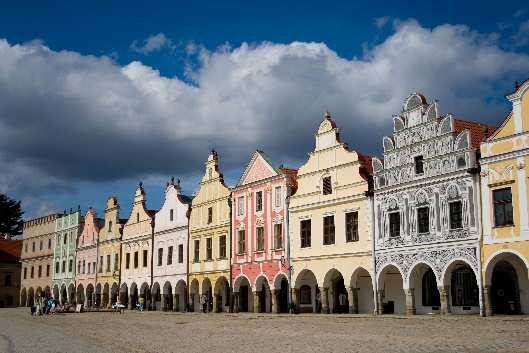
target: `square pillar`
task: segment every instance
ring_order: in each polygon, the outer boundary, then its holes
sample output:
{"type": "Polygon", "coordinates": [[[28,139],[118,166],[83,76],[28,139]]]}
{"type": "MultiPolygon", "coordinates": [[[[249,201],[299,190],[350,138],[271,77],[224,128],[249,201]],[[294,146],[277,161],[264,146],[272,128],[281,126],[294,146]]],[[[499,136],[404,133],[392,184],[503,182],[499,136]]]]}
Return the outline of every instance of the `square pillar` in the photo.
{"type": "Polygon", "coordinates": [[[173,294],[173,299],[172,306],[171,310],[175,312],[179,310],[177,302],[178,295],[177,294],[173,294]]]}
{"type": "Polygon", "coordinates": [[[128,305],[127,305],[129,310],[133,309],[132,304],[133,299],[133,295],[129,295],[128,305]]]}
{"type": "Polygon", "coordinates": [[[352,314],[357,314],[358,312],[358,289],[353,287],[349,287],[347,288],[349,307],[349,313],[352,314]]]}
{"type": "Polygon", "coordinates": [[[380,315],[384,314],[383,304],[385,296],[384,290],[380,289],[378,290],[377,291],[377,297],[376,295],[378,307],[377,314],[380,315]]]}
{"type": "Polygon", "coordinates": [[[271,292],[272,309],[272,313],[279,314],[280,312],[279,302],[278,298],[279,294],[279,290],[275,289],[272,289],[271,292]]]}
{"type": "Polygon", "coordinates": [[[492,304],[491,295],[491,289],[490,285],[486,285],[484,286],[483,287],[483,295],[485,310],[485,316],[492,316],[493,314],[492,304]]]}
{"type": "MultiPolygon", "coordinates": [[[[215,295],[214,295],[212,299],[213,299],[213,310],[212,308],[213,313],[217,313],[219,312],[218,308],[219,296],[215,295]]],[[[222,300],[221,297],[220,299],[222,300]]]]}
{"type": "Polygon", "coordinates": [[[438,288],[440,296],[440,301],[441,305],[440,312],[443,316],[450,313],[449,308],[449,286],[440,286],[438,288]]]}
{"type": "Polygon", "coordinates": [[[324,287],[320,287],[321,300],[322,312],[322,313],[327,314],[329,314],[328,297],[328,288],[324,287]]]}
{"type": "Polygon", "coordinates": [[[415,301],[414,288],[409,288],[405,290],[406,296],[406,314],[409,315],[414,315],[416,314],[415,301]]]}
{"type": "Polygon", "coordinates": [[[261,306],[260,303],[260,291],[254,291],[253,294],[253,312],[255,313],[259,313],[260,311],[261,306]]]}
{"type": "Polygon", "coordinates": [[[290,304],[289,312],[291,313],[295,313],[298,310],[299,306],[299,289],[295,288],[291,288],[290,291],[291,291],[292,301],[290,304]]]}
{"type": "Polygon", "coordinates": [[[232,297],[233,295],[233,311],[234,313],[238,313],[239,311],[239,292],[233,292],[232,297]]]}

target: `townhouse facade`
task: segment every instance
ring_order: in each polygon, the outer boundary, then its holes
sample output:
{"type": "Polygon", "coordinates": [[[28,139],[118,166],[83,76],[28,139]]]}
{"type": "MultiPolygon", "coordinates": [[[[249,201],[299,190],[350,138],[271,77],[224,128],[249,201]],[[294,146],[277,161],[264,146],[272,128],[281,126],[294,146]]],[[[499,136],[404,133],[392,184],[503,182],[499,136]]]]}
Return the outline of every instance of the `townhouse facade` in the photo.
{"type": "Polygon", "coordinates": [[[25,303],[20,303],[21,277],[21,257],[23,242],[22,240],[0,239],[0,308],[9,307],[15,307],[21,305],[25,305],[25,303]]]}

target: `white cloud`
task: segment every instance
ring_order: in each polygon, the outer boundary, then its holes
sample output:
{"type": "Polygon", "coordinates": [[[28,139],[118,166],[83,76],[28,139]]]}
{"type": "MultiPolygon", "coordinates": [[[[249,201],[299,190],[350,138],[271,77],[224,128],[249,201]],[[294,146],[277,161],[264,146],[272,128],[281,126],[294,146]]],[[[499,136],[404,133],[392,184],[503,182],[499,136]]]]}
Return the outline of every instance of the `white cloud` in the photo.
{"type": "Polygon", "coordinates": [[[1,172],[0,189],[26,197],[37,195],[44,190],[63,187],[75,188],[75,181],[82,180],[103,183],[121,178],[144,178],[149,175],[173,175],[180,177],[201,173],[208,149],[214,146],[221,154],[223,171],[227,173],[244,166],[255,148],[262,148],[277,161],[303,161],[313,146],[313,135],[324,111],[329,110],[335,118],[345,140],[355,149],[378,154],[381,150],[381,135],[391,129],[391,116],[402,108],[402,102],[410,92],[421,91],[429,97],[440,99],[441,109],[469,118],[488,122],[502,120],[507,107],[502,95],[510,90],[515,79],[523,80],[529,71],[529,57],[525,54],[503,51],[488,35],[478,33],[465,26],[442,25],[429,30],[413,21],[399,22],[389,37],[357,59],[347,60],[322,43],[295,42],[288,44],[263,43],[236,47],[225,46],[213,51],[189,47],[192,53],[198,53],[199,66],[192,71],[194,82],[190,84],[180,79],[163,77],[157,70],[136,61],[122,67],[106,57],[84,56],[74,52],[50,50],[41,44],[12,45],[0,39],[0,151],[19,167],[1,172]]]}
{"type": "Polygon", "coordinates": [[[381,29],[389,22],[390,18],[391,17],[385,16],[381,17],[376,18],[374,22],[376,27],[380,30],[381,29]]]}
{"type": "Polygon", "coordinates": [[[149,37],[142,41],[135,40],[131,43],[130,48],[134,51],[142,54],[147,55],[153,52],[159,51],[164,48],[169,48],[173,49],[176,47],[170,39],[166,37],[164,33],[161,32],[157,34],[149,36],[149,37]]]}
{"type": "Polygon", "coordinates": [[[511,38],[513,43],[515,47],[523,47],[529,44],[529,20],[527,20],[519,24],[518,29],[512,36],[511,38]]]}

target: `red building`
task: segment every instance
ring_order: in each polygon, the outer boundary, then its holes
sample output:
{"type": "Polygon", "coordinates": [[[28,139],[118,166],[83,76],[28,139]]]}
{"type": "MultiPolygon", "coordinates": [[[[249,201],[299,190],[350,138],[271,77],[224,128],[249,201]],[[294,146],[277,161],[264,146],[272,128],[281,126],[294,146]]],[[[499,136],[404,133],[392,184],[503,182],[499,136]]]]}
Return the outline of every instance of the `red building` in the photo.
{"type": "Polygon", "coordinates": [[[21,262],[22,240],[8,240],[0,239],[0,308],[5,307],[14,307],[19,305],[19,299],[21,279],[21,262]]]}
{"type": "Polygon", "coordinates": [[[232,191],[232,278],[234,297],[234,312],[271,312],[278,313],[287,311],[288,285],[287,240],[286,216],[288,212],[286,198],[295,192],[297,170],[275,167],[262,151],[256,151],[253,155],[237,185],[232,191]]]}

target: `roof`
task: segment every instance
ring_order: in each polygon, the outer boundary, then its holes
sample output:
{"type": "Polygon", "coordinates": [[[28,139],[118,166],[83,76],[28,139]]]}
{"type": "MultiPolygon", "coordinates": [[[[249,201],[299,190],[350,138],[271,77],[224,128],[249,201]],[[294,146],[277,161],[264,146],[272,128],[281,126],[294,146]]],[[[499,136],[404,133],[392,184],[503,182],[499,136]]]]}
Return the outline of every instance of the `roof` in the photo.
{"type": "Polygon", "coordinates": [[[0,263],[18,263],[20,260],[22,249],[22,240],[8,240],[0,239],[0,263]]]}
{"type": "Polygon", "coordinates": [[[191,203],[193,199],[193,197],[191,196],[186,195],[182,194],[179,194],[178,196],[183,203],[191,203]]]}
{"type": "Polygon", "coordinates": [[[454,119],[454,131],[458,134],[462,131],[466,129],[470,130],[471,147],[479,149],[480,147],[480,143],[486,139],[494,133],[497,128],[496,126],[479,123],[465,120],[458,119],[454,119]]]}

